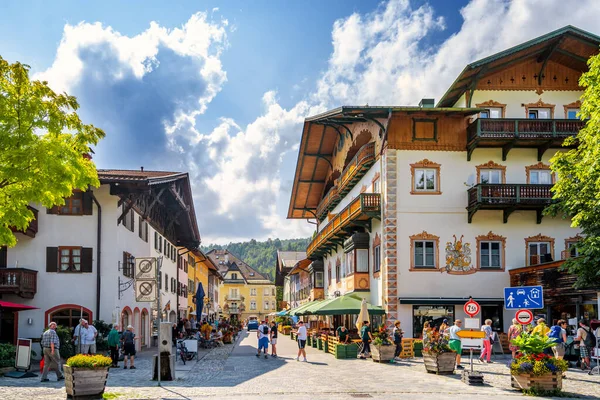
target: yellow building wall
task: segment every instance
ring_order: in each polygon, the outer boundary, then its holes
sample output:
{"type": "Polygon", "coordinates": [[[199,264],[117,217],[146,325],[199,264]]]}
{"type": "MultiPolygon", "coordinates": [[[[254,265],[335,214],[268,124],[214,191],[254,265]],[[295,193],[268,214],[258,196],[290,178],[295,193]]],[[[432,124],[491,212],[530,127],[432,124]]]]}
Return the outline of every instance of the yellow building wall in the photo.
{"type": "Polygon", "coordinates": [[[193,288],[188,288],[188,304],[191,311],[195,311],[195,305],[194,301],[195,295],[195,291],[197,290],[199,282],[201,282],[207,297],[208,295],[208,283],[209,265],[207,260],[201,261],[202,259],[194,254],[195,266],[188,265],[188,279],[194,282],[193,288]]]}
{"type": "Polygon", "coordinates": [[[276,311],[276,296],[275,285],[251,284],[239,284],[223,283],[220,288],[219,293],[219,303],[223,309],[223,316],[230,318],[229,312],[225,311],[225,304],[237,303],[238,309],[243,302],[245,310],[239,313],[241,320],[246,320],[251,317],[255,317],[262,320],[269,314],[276,311]],[[230,299],[230,289],[238,289],[239,296],[237,301],[230,299]],[[256,303],[256,309],[250,309],[253,301],[256,303]],[[265,308],[265,301],[269,301],[268,308],[265,308]],[[266,288],[268,295],[264,292],[266,288]]]}

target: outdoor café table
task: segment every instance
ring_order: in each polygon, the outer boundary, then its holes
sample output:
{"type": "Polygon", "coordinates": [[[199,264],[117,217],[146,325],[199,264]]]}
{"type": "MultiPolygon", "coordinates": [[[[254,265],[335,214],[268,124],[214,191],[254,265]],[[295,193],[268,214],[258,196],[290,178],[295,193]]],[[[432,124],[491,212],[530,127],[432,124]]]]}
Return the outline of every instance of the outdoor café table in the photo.
{"type": "Polygon", "coordinates": [[[355,344],[357,344],[358,350],[358,354],[361,354],[363,349],[364,345],[361,339],[351,339],[351,342],[355,344]]]}

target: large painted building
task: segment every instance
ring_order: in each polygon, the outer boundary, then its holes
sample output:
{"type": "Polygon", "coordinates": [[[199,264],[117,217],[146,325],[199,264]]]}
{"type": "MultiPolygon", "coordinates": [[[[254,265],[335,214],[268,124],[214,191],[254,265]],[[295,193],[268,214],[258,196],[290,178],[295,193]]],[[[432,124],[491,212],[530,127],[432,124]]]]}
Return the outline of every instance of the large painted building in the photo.
{"type": "MultiPolygon", "coordinates": [[[[558,179],[550,170],[551,157],[560,150],[565,138],[576,135],[585,122],[577,119],[582,91],[578,84],[581,74],[587,70],[587,59],[598,52],[600,37],[569,26],[467,65],[436,106],[432,99],[425,99],[417,106],[387,107],[342,107],[305,119],[288,214],[288,218],[317,220],[317,231],[306,252],[311,286],[318,288],[321,284],[327,298],[352,293],[386,309],[388,323],[400,319],[406,332],[418,337],[425,320],[464,318],[462,306],[471,295],[482,304],[481,317],[493,319],[495,330],[506,332],[514,313],[503,309],[503,288],[510,285],[509,270],[541,264],[576,255],[573,245],[580,238],[568,219],[544,216],[542,211],[552,200],[551,186],[558,179]],[[316,279],[319,271],[324,271],[324,280],[316,279]]],[[[559,308],[548,307],[535,312],[550,318],[562,317],[563,313],[559,308]]],[[[599,311],[591,304],[589,317],[597,317],[599,311]]]]}
{"type": "MultiPolygon", "coordinates": [[[[37,309],[3,315],[2,338],[10,341],[17,337],[38,338],[50,321],[73,328],[82,316],[90,321],[103,320],[108,323],[120,322],[122,326],[132,325],[140,338],[138,346],[150,345],[153,332],[153,321],[157,316],[156,303],[136,302],[133,281],[136,257],[158,257],[161,261],[160,288],[163,319],[173,321],[188,314],[189,269],[186,263],[190,249],[197,253],[200,242],[188,174],[172,172],[141,170],[98,170],[101,187],[83,192],[75,192],[62,206],[47,209],[34,205],[36,218],[25,232],[17,233],[19,243],[13,248],[3,248],[0,254],[0,292],[2,300],[37,307],[37,309]]],[[[198,280],[207,272],[201,269],[198,280]]]]}
{"type": "Polygon", "coordinates": [[[251,267],[242,260],[227,250],[213,249],[206,254],[218,268],[223,280],[219,290],[219,299],[220,311],[224,317],[241,321],[255,318],[261,320],[277,309],[276,300],[276,291],[274,283],[268,278],[251,267]]]}

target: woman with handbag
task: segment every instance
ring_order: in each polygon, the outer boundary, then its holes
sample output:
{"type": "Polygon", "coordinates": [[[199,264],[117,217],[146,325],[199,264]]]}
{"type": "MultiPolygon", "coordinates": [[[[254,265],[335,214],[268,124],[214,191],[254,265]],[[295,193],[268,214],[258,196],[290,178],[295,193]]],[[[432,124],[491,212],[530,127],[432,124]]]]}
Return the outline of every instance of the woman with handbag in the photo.
{"type": "Polygon", "coordinates": [[[483,340],[483,350],[479,359],[480,362],[483,362],[487,355],[487,363],[491,363],[491,347],[493,343],[493,331],[491,326],[493,321],[490,319],[485,319],[485,325],[481,326],[481,331],[485,332],[485,336],[483,340]]]}

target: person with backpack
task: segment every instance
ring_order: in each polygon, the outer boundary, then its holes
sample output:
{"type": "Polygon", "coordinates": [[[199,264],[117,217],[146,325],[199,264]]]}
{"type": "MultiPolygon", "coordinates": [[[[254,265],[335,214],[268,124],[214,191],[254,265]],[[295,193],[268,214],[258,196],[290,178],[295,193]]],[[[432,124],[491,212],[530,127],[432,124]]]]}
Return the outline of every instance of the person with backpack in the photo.
{"type": "Polygon", "coordinates": [[[552,349],[554,355],[556,359],[563,359],[565,352],[565,345],[567,341],[567,332],[566,334],[567,321],[562,319],[557,321],[556,325],[552,326],[549,331],[547,335],[548,337],[553,339],[556,344],[552,349]]]}
{"type": "Polygon", "coordinates": [[[392,331],[393,337],[393,341],[396,347],[395,350],[394,355],[394,359],[393,357],[392,362],[399,358],[400,355],[402,351],[402,342],[403,332],[400,327],[401,323],[397,320],[394,324],[393,333],[392,331]]]}
{"type": "Polygon", "coordinates": [[[579,346],[581,361],[581,369],[584,370],[591,368],[590,355],[590,350],[596,346],[596,338],[595,336],[589,327],[588,320],[582,319],[579,323],[579,328],[577,331],[577,337],[573,339],[580,342],[579,346]]]}
{"type": "Polygon", "coordinates": [[[266,321],[262,321],[261,325],[259,326],[257,331],[258,345],[258,352],[255,357],[260,357],[261,350],[264,349],[264,358],[267,359],[268,357],[269,334],[270,331],[266,321]]]}

